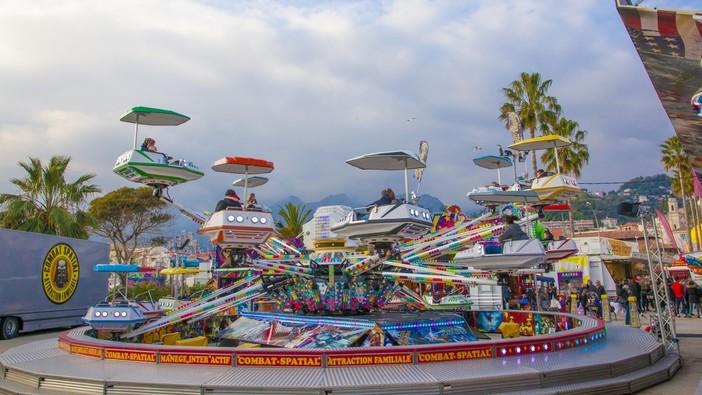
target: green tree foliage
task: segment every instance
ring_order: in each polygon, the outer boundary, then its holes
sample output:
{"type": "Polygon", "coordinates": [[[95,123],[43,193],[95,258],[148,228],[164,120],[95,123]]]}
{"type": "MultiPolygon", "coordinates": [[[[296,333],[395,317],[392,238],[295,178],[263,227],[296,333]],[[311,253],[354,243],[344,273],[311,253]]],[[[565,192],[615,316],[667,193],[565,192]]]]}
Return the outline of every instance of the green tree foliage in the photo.
{"type": "MultiPolygon", "coordinates": [[[[672,136],[664,141],[660,146],[662,154],[661,162],[662,162],[666,171],[673,171],[677,177],[678,183],[677,193],[681,196],[683,204],[683,210],[688,231],[688,247],[691,252],[693,250],[692,241],[690,235],[690,231],[693,224],[690,221],[690,217],[687,210],[686,197],[690,190],[686,190],[685,185],[685,174],[691,174],[691,164],[689,159],[685,153],[677,136],[672,136]]],[[[675,186],[672,191],[676,191],[675,186]]]]}
{"type": "Polygon", "coordinates": [[[295,238],[301,233],[303,224],[309,221],[312,215],[312,210],[307,209],[303,204],[296,205],[288,201],[278,212],[278,215],[282,218],[283,223],[279,225],[277,230],[281,237],[286,238],[295,238]]]}
{"type": "Polygon", "coordinates": [[[620,193],[629,190],[632,195],[637,196],[641,195],[650,196],[665,197],[669,196],[672,186],[671,178],[664,174],[660,174],[652,176],[639,176],[628,181],[621,185],[618,191],[620,193]]]}
{"type": "Polygon", "coordinates": [[[186,292],[187,295],[190,295],[191,298],[200,298],[211,293],[215,291],[214,287],[207,284],[195,283],[187,289],[186,292]]]}
{"type": "Polygon", "coordinates": [[[661,160],[666,171],[672,171],[676,177],[675,177],[678,182],[678,185],[673,185],[672,189],[674,193],[681,197],[684,196],[692,191],[692,185],[691,178],[686,184],[685,180],[688,174],[691,174],[691,164],[677,136],[674,136],[669,138],[663,143],[660,146],[662,150],[662,156],[661,160]]]}
{"type": "Polygon", "coordinates": [[[96,234],[109,240],[113,243],[119,263],[132,263],[135,256],[135,249],[143,245],[142,238],[147,235],[158,237],[162,234],[163,229],[168,226],[174,217],[166,211],[166,204],[152,195],[152,188],[146,187],[135,188],[124,187],[109,193],[102,197],[94,199],[90,204],[89,211],[98,220],[99,224],[94,230],[96,234]]]}
{"type": "Polygon", "coordinates": [[[16,194],[4,193],[0,195],[0,204],[4,210],[0,214],[0,226],[4,228],[83,239],[88,239],[90,228],[97,224],[96,220],[92,214],[82,210],[90,196],[101,191],[99,187],[88,182],[96,175],[88,173],[81,176],[73,182],[66,182],[66,174],[71,158],[67,156],[52,156],[45,168],[39,159],[30,157],[28,162],[18,162],[27,173],[25,177],[12,179],[11,183],[18,187],[20,192],[16,194]]]}
{"type": "MultiPolygon", "coordinates": [[[[568,202],[572,206],[573,220],[581,220],[585,219],[594,220],[594,215],[596,215],[601,225],[603,219],[608,217],[615,218],[620,224],[638,220],[622,216],[617,213],[619,204],[623,202],[635,202],[639,196],[648,196],[652,202],[659,201],[663,204],[665,197],[669,196],[671,187],[671,180],[665,173],[653,176],[637,177],[628,181],[620,186],[616,191],[610,191],[602,198],[590,195],[584,192],[578,194],[568,202]]],[[[545,221],[561,221],[565,220],[566,213],[556,212],[546,212],[545,221]]],[[[661,209],[663,207],[649,207],[661,209]]]]}
{"type": "Polygon", "coordinates": [[[588,147],[584,142],[587,132],[579,129],[579,124],[575,121],[564,118],[560,118],[557,122],[552,125],[551,133],[568,139],[572,143],[570,146],[546,150],[541,157],[541,161],[546,165],[546,170],[555,172],[557,170],[556,153],[558,156],[558,162],[560,166],[560,172],[564,174],[569,174],[577,179],[581,177],[581,170],[589,161],[589,154],[588,147]]]}
{"type": "MultiPolygon", "coordinates": [[[[519,79],[512,82],[509,87],[501,89],[506,101],[500,108],[498,119],[505,121],[505,126],[509,131],[509,113],[514,112],[521,118],[522,127],[529,131],[530,138],[535,138],[537,129],[543,134],[549,134],[550,126],[554,124],[560,115],[561,107],[557,102],[556,98],[548,95],[548,90],[552,84],[551,80],[542,81],[541,75],[537,73],[530,74],[522,72],[519,79]]],[[[537,162],[533,151],[531,154],[533,174],[537,171],[537,162]]]]}
{"type": "MultiPolygon", "coordinates": [[[[169,296],[171,292],[170,287],[164,285],[160,286],[153,282],[141,282],[135,285],[127,287],[127,293],[126,297],[131,300],[147,301],[151,298],[154,302],[163,297],[169,296]]],[[[121,284],[117,284],[114,288],[110,290],[110,295],[115,295],[119,292],[124,292],[124,288],[121,284]]],[[[122,281],[124,281],[125,277],[120,275],[122,281]]]]}
{"type": "MultiPolygon", "coordinates": [[[[205,284],[196,283],[182,291],[182,295],[172,295],[171,286],[167,285],[158,285],[152,281],[140,282],[127,288],[127,298],[143,301],[149,301],[149,296],[155,302],[164,297],[178,297],[191,296],[194,298],[201,298],[205,295],[212,293],[214,289],[205,284]]],[[[109,292],[110,297],[116,295],[120,292],[124,292],[123,282],[112,288],[109,292]]],[[[121,282],[126,279],[121,275],[121,282]]]]}

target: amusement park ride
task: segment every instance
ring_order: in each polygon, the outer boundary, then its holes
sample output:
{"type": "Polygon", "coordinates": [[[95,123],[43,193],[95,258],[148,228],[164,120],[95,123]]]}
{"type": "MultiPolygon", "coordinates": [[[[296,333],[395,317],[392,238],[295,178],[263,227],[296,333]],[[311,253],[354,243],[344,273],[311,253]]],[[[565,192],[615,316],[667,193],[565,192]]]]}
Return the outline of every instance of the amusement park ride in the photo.
{"type": "MultiPolygon", "coordinates": [[[[275,231],[273,218],[271,212],[259,206],[249,206],[244,203],[242,207],[236,208],[232,207],[213,213],[198,232],[207,236],[212,244],[228,249],[234,249],[238,252],[243,252],[248,248],[264,244],[275,231]]],[[[244,174],[243,182],[244,190],[244,197],[248,196],[249,180],[249,175],[271,173],[274,168],[274,164],[264,160],[240,157],[226,157],[217,161],[212,165],[212,169],[217,172],[237,174],[244,174]]]]}
{"type": "Polygon", "coordinates": [[[172,111],[145,107],[134,107],[119,120],[134,124],[133,148],[119,156],[112,171],[130,181],[160,188],[176,185],[201,178],[204,174],[193,163],[183,160],[174,160],[165,153],[142,150],[137,148],[139,125],[160,126],[175,126],[187,122],[190,118],[172,111]]]}
{"type": "MultiPolygon", "coordinates": [[[[537,241],[541,212],[561,207],[578,189],[574,179],[559,172],[529,181],[516,179],[513,186],[503,186],[500,170],[516,164],[508,155],[490,155],[473,160],[477,166],[498,171],[499,185],[473,189],[467,196],[489,210],[470,220],[449,209],[440,218],[431,218],[412,193],[412,203],[400,201],[384,206],[355,209],[343,206],[321,207],[303,228],[305,249],[276,237],[270,211],[265,206],[240,208],[202,215],[177,204],[167,195],[167,188],[204,176],[192,163],[137,149],[138,125],[178,125],[190,118],[170,111],[136,106],[121,119],[135,124],[134,148],[120,156],[113,170],[125,179],[154,187],[154,195],[203,226],[200,232],[233,257],[213,272],[231,279],[209,293],[162,309],[151,309],[148,303],[119,298],[94,305],[83,319],[91,328],[77,328],[62,333],[57,342],[39,342],[0,354],[0,390],[16,391],[19,386],[71,392],[150,393],[162,392],[213,393],[253,392],[280,393],[525,393],[632,393],[671,378],[682,365],[669,308],[658,312],[658,338],[624,325],[605,326],[609,309],[603,309],[604,320],[572,312],[493,307],[471,304],[474,290],[493,287],[505,272],[539,272],[538,267],[576,252],[572,240],[537,241]],[[517,217],[531,239],[496,243],[495,238],[504,232],[503,214],[517,217]]],[[[661,51],[640,53],[654,82],[672,121],[686,131],[696,123],[681,115],[681,101],[700,87],[681,83],[670,70],[679,68],[699,74],[699,48],[686,49],[686,56],[661,62],[661,51]]],[[[696,20],[694,13],[642,8],[628,0],[619,0],[616,5],[634,42],[652,37],[652,32],[666,39],[679,38],[674,25],[696,20]]],[[[359,156],[347,162],[362,169],[405,170],[405,197],[409,200],[407,170],[424,168],[426,158],[400,150],[359,156]]],[[[214,163],[213,170],[245,175],[233,184],[247,189],[268,181],[257,175],[273,170],[273,163],[251,158],[226,157],[214,163]]],[[[562,147],[569,142],[553,135],[522,140],[518,117],[511,113],[509,127],[515,138],[510,150],[521,152],[562,147]]],[[[666,282],[660,258],[656,271],[649,253],[649,265],[654,284],[666,282]]],[[[664,287],[655,287],[655,305],[665,305],[667,297],[664,287]]],[[[688,265],[702,268],[702,254],[688,254],[688,265]]],[[[143,269],[114,264],[96,270],[134,271],[143,269]]],[[[697,117],[702,102],[697,95],[692,102],[697,117]]],[[[644,213],[638,213],[647,239],[644,213]]],[[[640,316],[631,315],[632,326],[640,316]]]]}
{"type": "MultiPolygon", "coordinates": [[[[471,199],[480,201],[493,210],[475,219],[434,231],[434,215],[414,202],[398,199],[390,204],[353,209],[341,206],[320,211],[311,222],[324,229],[311,244],[313,251],[308,252],[276,237],[272,213],[264,206],[246,206],[222,210],[206,216],[178,205],[167,194],[167,187],[198,179],[204,175],[193,163],[183,160],[173,161],[166,154],[141,151],[136,146],[139,125],[179,125],[189,117],[170,111],[137,106],[122,117],[122,121],[135,123],[134,148],[118,158],[114,172],[130,181],[153,186],[156,196],[203,226],[198,231],[229,256],[214,272],[232,281],[220,282],[217,290],[198,299],[187,301],[159,316],[149,317],[136,304],[123,301],[99,304],[84,319],[95,331],[112,333],[112,338],[138,342],[147,335],[164,331],[191,332],[203,322],[238,310],[237,318],[217,334],[216,338],[286,347],[319,347],[325,337],[330,345],[377,345],[379,335],[383,344],[443,343],[450,339],[469,340],[474,338],[467,326],[454,324],[464,321],[460,314],[440,311],[470,309],[472,302],[466,291],[471,287],[497,285],[494,273],[540,266],[550,258],[541,240],[509,241],[497,252],[492,251],[493,239],[504,229],[497,207],[506,206],[516,215],[523,211],[522,220],[527,225],[538,217],[526,210],[529,204],[543,205],[567,199],[578,188],[570,177],[559,175],[533,182],[531,191],[513,191],[491,190],[468,194],[471,199]],[[392,330],[408,325],[424,328],[431,326],[434,336],[418,329],[414,335],[399,335],[392,330]],[[273,311],[248,311],[258,301],[274,301],[273,311]],[[342,318],[350,314],[362,316],[353,320],[342,318]],[[267,341],[252,334],[267,333],[267,341]],[[394,309],[406,311],[393,313],[381,311],[394,309]],[[318,342],[302,340],[317,337],[318,342]],[[524,204],[516,209],[515,202],[524,204]]],[[[410,196],[408,171],[425,168],[425,161],[409,151],[390,151],[361,155],[346,162],[363,170],[404,171],[405,198],[410,196]]],[[[267,178],[258,176],[273,171],[274,163],[259,159],[230,156],[214,161],[213,171],[244,175],[234,185],[243,186],[246,197],[249,188],[267,183],[267,178]]],[[[540,138],[514,145],[513,149],[533,150],[546,145],[557,147],[564,143],[563,139],[540,138]]],[[[476,164],[489,168],[507,167],[508,158],[495,157],[490,160],[477,160],[476,164]]],[[[574,245],[562,241],[552,250],[560,257],[575,253],[574,245]]]]}

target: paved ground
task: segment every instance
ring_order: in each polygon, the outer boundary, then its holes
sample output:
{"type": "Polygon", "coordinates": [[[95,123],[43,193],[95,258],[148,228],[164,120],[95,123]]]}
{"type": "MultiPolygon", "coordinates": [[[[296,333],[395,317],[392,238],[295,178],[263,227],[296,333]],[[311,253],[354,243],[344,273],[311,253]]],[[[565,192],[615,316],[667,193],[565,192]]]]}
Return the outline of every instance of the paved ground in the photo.
{"type": "MultiPolygon", "coordinates": [[[[682,368],[668,381],[649,388],[638,393],[645,395],[682,395],[693,394],[702,395],[702,318],[680,318],[676,319],[675,324],[676,333],[679,340],[679,351],[683,361],[682,368]]],[[[651,322],[647,316],[643,316],[641,320],[642,322],[642,329],[651,322]]],[[[622,318],[611,323],[613,325],[625,325],[622,318]]]]}
{"type": "Polygon", "coordinates": [[[17,337],[9,340],[0,340],[0,354],[14,347],[35,341],[48,339],[53,338],[58,338],[60,333],[67,329],[57,329],[55,330],[50,330],[38,331],[30,333],[25,334],[21,334],[17,337]]]}
{"type": "MultiPolygon", "coordinates": [[[[676,320],[676,331],[679,341],[679,348],[683,361],[683,366],[671,380],[649,388],[638,393],[644,395],[684,395],[693,394],[702,395],[702,318],[680,318],[676,320]]],[[[56,338],[62,330],[56,331],[46,331],[23,334],[13,339],[0,341],[0,354],[13,347],[33,341],[56,338]]],[[[612,321],[611,325],[625,325],[623,319],[612,321]]],[[[642,317],[642,330],[648,323],[648,317],[642,317]]]]}

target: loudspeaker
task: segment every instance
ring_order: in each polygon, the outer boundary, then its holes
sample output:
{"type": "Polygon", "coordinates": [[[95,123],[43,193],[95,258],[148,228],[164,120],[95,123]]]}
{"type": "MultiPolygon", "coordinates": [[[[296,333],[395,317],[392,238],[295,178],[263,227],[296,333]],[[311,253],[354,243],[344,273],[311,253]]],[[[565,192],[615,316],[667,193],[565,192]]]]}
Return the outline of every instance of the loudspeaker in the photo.
{"type": "Polygon", "coordinates": [[[618,205],[617,214],[628,217],[637,217],[639,210],[639,203],[623,202],[618,205]]]}

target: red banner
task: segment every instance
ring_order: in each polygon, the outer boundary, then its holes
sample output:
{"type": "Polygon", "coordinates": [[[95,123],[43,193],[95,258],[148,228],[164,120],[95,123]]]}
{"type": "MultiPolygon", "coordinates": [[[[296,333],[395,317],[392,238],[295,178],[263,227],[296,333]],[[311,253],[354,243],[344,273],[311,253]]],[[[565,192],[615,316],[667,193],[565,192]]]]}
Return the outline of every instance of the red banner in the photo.
{"type": "Polygon", "coordinates": [[[664,230],[672,245],[678,250],[680,255],[682,256],[682,252],[678,247],[672,231],[668,222],[664,215],[658,210],[656,208],[656,214],[664,230]]]}
{"type": "Polygon", "coordinates": [[[695,197],[698,198],[702,197],[702,185],[701,185],[697,174],[695,170],[693,169],[692,168],[693,180],[693,184],[695,197]]]}

